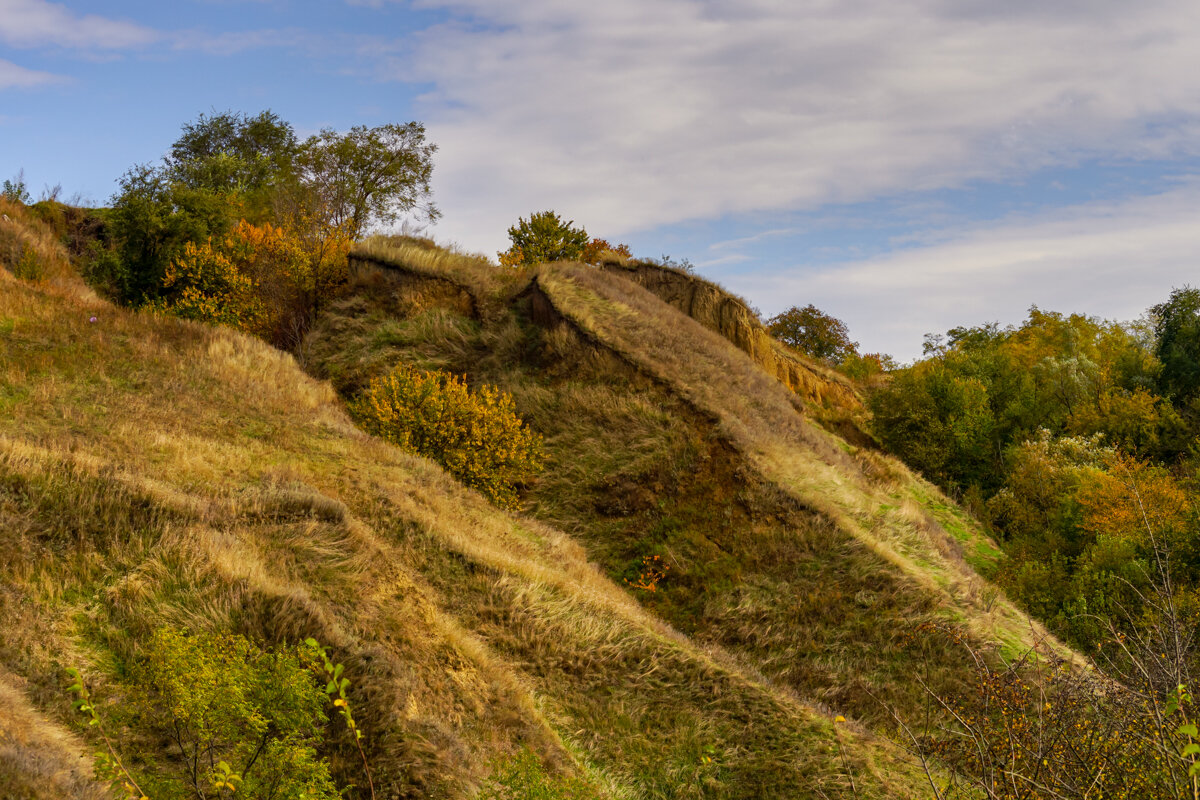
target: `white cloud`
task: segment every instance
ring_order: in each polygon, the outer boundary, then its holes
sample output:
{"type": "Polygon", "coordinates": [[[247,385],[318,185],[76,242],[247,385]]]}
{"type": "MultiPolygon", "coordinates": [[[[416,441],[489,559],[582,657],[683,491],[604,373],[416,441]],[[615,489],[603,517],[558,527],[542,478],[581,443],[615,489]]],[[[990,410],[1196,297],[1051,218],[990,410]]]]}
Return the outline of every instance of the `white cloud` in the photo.
{"type": "Polygon", "coordinates": [[[77,15],[63,5],[42,0],[0,0],[0,40],[14,47],[34,47],[52,45],[86,50],[105,49],[121,49],[151,43],[158,35],[148,28],[129,22],[114,20],[96,15],[77,15]]]}
{"type": "MultiPolygon", "coordinates": [[[[30,70],[0,58],[0,90],[16,88],[30,88],[60,81],[61,77],[45,72],[30,70]]],[[[8,118],[0,117],[0,121],[8,118]]]]}
{"type": "Polygon", "coordinates": [[[1195,219],[1200,201],[1200,180],[1158,195],[1133,199],[1119,204],[1096,204],[1061,210],[1041,220],[1020,219],[983,227],[942,232],[938,242],[854,263],[840,264],[815,273],[801,268],[739,276],[729,283],[773,314],[788,306],[812,303],[845,321],[865,350],[890,352],[906,360],[919,355],[923,335],[961,325],[976,325],[997,320],[1004,324],[1020,323],[1031,304],[1049,310],[1126,320],[1138,317],[1152,305],[1164,301],[1172,287],[1199,283],[1200,226],[1195,219]]]}
{"type": "Polygon", "coordinates": [[[309,33],[296,28],[232,31],[214,33],[197,30],[182,31],[169,35],[176,50],[197,51],[212,56],[230,56],[248,51],[269,48],[307,48],[317,53],[322,43],[328,46],[328,37],[309,33]]]}
{"type": "Polygon", "coordinates": [[[506,227],[519,215],[550,206],[607,237],[674,222],[768,209],[798,209],[1002,177],[1096,155],[1166,157],[1200,151],[1200,3],[1185,0],[1031,2],[996,3],[982,0],[611,0],[607,2],[424,0],[420,6],[449,10],[458,20],[428,29],[387,68],[391,78],[431,84],[419,110],[440,150],[434,182],[446,215],[438,233],[477,249],[501,248],[506,227]]]}

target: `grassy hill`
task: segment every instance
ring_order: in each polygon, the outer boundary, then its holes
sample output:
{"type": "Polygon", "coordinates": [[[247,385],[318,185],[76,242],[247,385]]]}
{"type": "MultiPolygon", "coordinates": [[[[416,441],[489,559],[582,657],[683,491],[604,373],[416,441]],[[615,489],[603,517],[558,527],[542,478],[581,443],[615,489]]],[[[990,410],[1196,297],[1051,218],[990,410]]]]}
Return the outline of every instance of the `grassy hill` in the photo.
{"type": "MultiPolygon", "coordinates": [[[[618,272],[562,263],[506,276],[474,259],[412,241],[376,241],[355,252],[353,290],[321,319],[296,358],[227,330],[122,310],[100,301],[71,274],[66,253],[48,228],[10,204],[0,242],[0,390],[0,782],[14,798],[103,797],[89,776],[96,734],[83,725],[64,689],[66,667],[81,667],[135,768],[171,758],[169,747],[124,714],[131,666],[158,626],[242,634],[269,645],[316,637],[345,665],[380,797],[471,797],[502,759],[530,750],[549,774],[582,776],[604,797],[923,797],[921,774],[888,740],[883,702],[913,710],[921,700],[910,676],[919,668],[935,686],[955,685],[968,674],[961,655],[923,634],[923,622],[953,623],[976,641],[1018,648],[1038,631],[973,573],[996,553],[964,514],[895,461],[829,431],[855,414],[852,388],[791,353],[771,356],[796,372],[768,369],[746,320],[719,322],[679,308],[618,272]],[[347,419],[340,401],[400,359],[453,370],[512,391],[521,414],[546,437],[549,464],[520,516],[500,512],[430,463],[362,434],[347,419]],[[671,568],[656,592],[634,590],[625,583],[652,554],[671,568]]],[[[354,745],[341,729],[331,732],[328,756],[340,785],[360,781],[354,745]]]]}

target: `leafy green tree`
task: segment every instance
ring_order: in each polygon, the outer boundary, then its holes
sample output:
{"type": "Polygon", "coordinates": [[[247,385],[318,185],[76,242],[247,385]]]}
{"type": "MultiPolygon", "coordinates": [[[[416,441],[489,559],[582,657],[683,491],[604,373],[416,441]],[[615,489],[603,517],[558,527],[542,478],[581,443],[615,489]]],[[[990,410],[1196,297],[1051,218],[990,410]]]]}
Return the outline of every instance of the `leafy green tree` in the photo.
{"type": "Polygon", "coordinates": [[[376,127],[356,126],[343,135],[327,128],[306,140],[300,147],[297,158],[298,175],[310,195],[309,207],[318,207],[332,227],[343,230],[353,238],[358,238],[372,225],[387,225],[421,205],[426,216],[431,220],[441,216],[430,200],[431,161],[437,146],[425,141],[425,129],[419,122],[391,124],[376,127]]]}
{"type": "Polygon", "coordinates": [[[803,308],[793,307],[767,320],[767,330],[771,335],[788,345],[814,358],[835,365],[839,364],[849,356],[856,353],[858,344],[850,339],[847,326],[840,320],[823,312],[810,303],[803,308]]]}
{"type": "Polygon", "coordinates": [[[1155,323],[1155,352],[1162,366],[1158,384],[1161,393],[1171,399],[1177,407],[1186,406],[1200,391],[1200,289],[1184,286],[1173,291],[1168,301],[1153,307],[1152,312],[1155,323]]]}
{"type": "Polygon", "coordinates": [[[987,483],[996,470],[997,453],[994,442],[995,422],[985,384],[977,378],[960,375],[936,362],[926,362],[897,374],[888,385],[870,396],[869,407],[873,413],[875,430],[885,447],[931,479],[945,486],[960,488],[987,483]]]}
{"type": "Polygon", "coordinates": [[[169,179],[195,189],[205,189],[219,193],[262,195],[294,178],[294,162],[299,146],[292,127],[268,109],[253,117],[235,112],[224,112],[208,116],[201,114],[195,122],[186,124],[164,161],[169,179]]]}
{"type": "Polygon", "coordinates": [[[498,254],[502,266],[521,266],[567,260],[582,260],[590,240],[585,229],[573,227],[573,220],[564,221],[553,211],[549,210],[531,215],[530,219],[519,218],[518,223],[508,229],[511,245],[509,250],[498,254]]]}
{"type": "Polygon", "coordinates": [[[204,188],[193,187],[173,180],[165,168],[148,165],[137,165],[120,180],[121,191],[114,197],[109,222],[109,231],[116,245],[118,263],[111,271],[112,291],[118,300],[128,303],[140,303],[160,295],[168,266],[181,255],[187,242],[203,242],[226,233],[240,216],[240,207],[235,198],[204,188]]]}
{"type": "Polygon", "coordinates": [[[136,717],[172,744],[176,759],[147,775],[140,783],[151,798],[186,798],[242,797],[269,800],[333,800],[340,797],[331,777],[328,764],[317,752],[325,725],[328,700],[316,678],[317,655],[309,648],[280,646],[268,651],[237,635],[189,634],[171,628],[154,632],[145,655],[132,674],[137,688],[131,710],[136,717]]]}

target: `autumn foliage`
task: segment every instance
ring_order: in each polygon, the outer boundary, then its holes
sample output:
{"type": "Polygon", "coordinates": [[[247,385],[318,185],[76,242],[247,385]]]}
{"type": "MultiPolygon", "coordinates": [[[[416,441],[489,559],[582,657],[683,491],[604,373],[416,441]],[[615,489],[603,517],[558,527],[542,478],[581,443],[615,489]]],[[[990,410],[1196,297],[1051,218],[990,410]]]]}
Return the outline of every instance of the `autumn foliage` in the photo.
{"type": "Polygon", "coordinates": [[[182,255],[168,266],[163,282],[166,295],[151,306],[180,317],[230,326],[281,343],[292,330],[303,327],[300,321],[315,312],[323,302],[334,295],[346,280],[346,258],[351,240],[339,230],[329,230],[323,236],[307,237],[267,222],[257,226],[243,220],[225,236],[202,243],[186,242],[182,255]]]}
{"type": "Polygon", "coordinates": [[[427,372],[402,364],[389,373],[372,381],[366,391],[351,405],[351,410],[364,429],[401,447],[438,461],[448,472],[485,495],[498,506],[511,509],[518,504],[518,486],[534,477],[542,466],[542,437],[527,428],[516,414],[511,395],[487,384],[472,392],[461,377],[441,371],[427,372]]]}
{"type": "Polygon", "coordinates": [[[1038,649],[1013,662],[995,664],[992,655],[977,651],[952,631],[949,635],[969,650],[977,665],[970,690],[952,697],[929,693],[936,712],[919,728],[901,719],[901,731],[912,749],[930,769],[930,784],[935,800],[1082,800],[1095,797],[1125,800],[1192,798],[1198,788],[1195,710],[1188,689],[1180,685],[1165,695],[1137,686],[1127,686],[1059,659],[1048,649],[1038,649]]]}

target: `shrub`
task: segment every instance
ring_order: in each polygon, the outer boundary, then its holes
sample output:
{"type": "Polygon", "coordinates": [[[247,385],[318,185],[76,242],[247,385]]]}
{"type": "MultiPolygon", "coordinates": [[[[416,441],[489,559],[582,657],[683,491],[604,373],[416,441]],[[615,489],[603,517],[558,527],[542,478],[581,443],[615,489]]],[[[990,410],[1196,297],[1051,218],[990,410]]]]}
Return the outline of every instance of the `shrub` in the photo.
{"type": "Polygon", "coordinates": [[[234,260],[226,249],[209,241],[201,246],[191,242],[185,244],[182,255],[168,267],[163,282],[165,288],[172,291],[174,295],[171,299],[160,299],[147,305],[152,308],[183,318],[230,326],[247,332],[258,333],[266,320],[266,311],[258,295],[257,284],[234,260]]]}
{"type": "Polygon", "coordinates": [[[267,223],[254,225],[242,220],[227,236],[201,244],[185,243],[182,255],[169,264],[163,280],[164,297],[149,305],[179,317],[232,326],[282,344],[302,330],[323,301],[333,296],[345,281],[349,238],[337,231],[328,231],[325,237],[313,237],[267,223]]]}
{"type": "Polygon", "coordinates": [[[11,202],[24,205],[28,205],[31,201],[31,197],[26,185],[24,178],[24,172],[22,169],[18,174],[11,179],[4,179],[0,192],[3,197],[11,202]]]}
{"type": "MultiPolygon", "coordinates": [[[[942,800],[1083,800],[1115,797],[1121,800],[1176,800],[1200,794],[1200,757],[1195,706],[1186,685],[1177,684],[1169,689],[1155,688],[1131,673],[1130,686],[1061,660],[1049,647],[1037,646],[1015,661],[997,662],[992,654],[979,651],[955,632],[945,631],[974,657],[975,668],[969,691],[943,696],[923,685],[932,706],[921,720],[905,721],[893,712],[908,748],[924,765],[933,797],[942,800]],[[945,713],[940,721],[933,707],[945,713]]],[[[1132,639],[1123,645],[1109,643],[1128,652],[1135,647],[1132,639]]]]}
{"type": "Polygon", "coordinates": [[[236,784],[236,796],[290,798],[338,798],[338,793],[329,774],[328,764],[315,752],[326,718],[324,710],[327,700],[313,673],[311,651],[286,645],[266,652],[239,635],[188,634],[167,628],[154,633],[145,659],[135,671],[142,714],[175,745],[183,759],[177,775],[160,778],[162,785],[150,790],[151,796],[211,796],[218,784],[236,784]]]}
{"type": "Polygon", "coordinates": [[[70,690],[78,696],[75,704],[106,745],[95,757],[95,774],[131,799],[206,798],[244,797],[277,800],[335,800],[341,797],[333,782],[327,762],[317,752],[327,718],[324,709],[331,695],[351,725],[344,693],[346,680],[337,687],[322,689],[317,680],[318,671],[334,669],[340,677],[341,665],[331,665],[315,641],[304,647],[281,646],[266,651],[239,635],[189,634],[166,627],[153,633],[144,655],[132,668],[133,689],[121,714],[138,728],[151,731],[167,746],[171,758],[159,764],[142,753],[140,769],[122,759],[78,670],[67,670],[74,682],[70,690]]]}
{"type": "Polygon", "coordinates": [[[880,375],[886,371],[895,369],[897,365],[894,358],[888,354],[878,353],[861,354],[851,351],[844,356],[837,368],[844,374],[858,381],[867,381],[880,375]]]}
{"type": "Polygon", "coordinates": [[[511,395],[486,384],[475,392],[469,391],[463,378],[441,371],[425,372],[402,364],[388,374],[372,381],[365,392],[350,407],[364,429],[401,447],[436,460],[453,475],[504,508],[517,506],[517,485],[530,479],[541,469],[542,457],[541,436],[525,427],[515,412],[511,395]]]}
{"type": "Polygon", "coordinates": [[[632,252],[628,244],[613,245],[603,238],[593,238],[584,248],[580,260],[588,264],[599,264],[604,257],[614,257],[626,259],[632,258],[632,252]]]}
{"type": "Polygon", "coordinates": [[[582,260],[590,238],[583,228],[572,227],[573,221],[563,221],[553,210],[532,214],[529,220],[519,219],[518,224],[509,228],[508,232],[511,242],[509,250],[498,254],[501,266],[518,267],[563,260],[582,260]]]}

